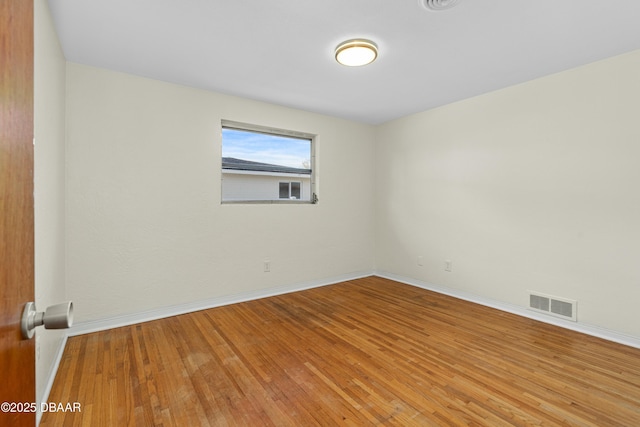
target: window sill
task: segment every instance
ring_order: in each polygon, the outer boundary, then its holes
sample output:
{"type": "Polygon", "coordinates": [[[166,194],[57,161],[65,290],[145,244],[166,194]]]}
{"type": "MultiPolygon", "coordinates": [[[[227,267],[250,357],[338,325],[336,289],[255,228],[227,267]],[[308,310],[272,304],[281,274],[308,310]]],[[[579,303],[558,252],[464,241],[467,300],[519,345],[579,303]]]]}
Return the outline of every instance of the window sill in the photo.
{"type": "Polygon", "coordinates": [[[225,200],[221,201],[221,204],[281,204],[291,204],[298,205],[317,204],[317,202],[315,203],[311,200],[289,200],[284,200],[225,200]]]}

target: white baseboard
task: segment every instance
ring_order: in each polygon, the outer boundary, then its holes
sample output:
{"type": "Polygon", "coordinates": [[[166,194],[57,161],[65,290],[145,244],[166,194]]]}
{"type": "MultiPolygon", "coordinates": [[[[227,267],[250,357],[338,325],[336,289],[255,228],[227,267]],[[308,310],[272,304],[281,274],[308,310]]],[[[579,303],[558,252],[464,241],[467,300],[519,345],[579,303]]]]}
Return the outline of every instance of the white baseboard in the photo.
{"type": "MultiPolygon", "coordinates": [[[[68,336],[80,335],[159,319],[201,310],[242,302],[278,295],[324,286],[374,275],[468,301],[539,321],[636,348],[640,348],[640,339],[601,327],[562,319],[544,315],[520,306],[499,301],[458,290],[445,287],[384,271],[362,271],[353,273],[300,283],[224,296],[195,302],[160,308],[142,312],[78,323],[68,331],[68,336]]],[[[55,369],[50,380],[48,391],[55,375],[55,369]]],[[[62,346],[57,362],[62,355],[62,346]]]]}
{"type": "Polygon", "coordinates": [[[600,338],[621,344],[640,349],[640,339],[636,337],[631,336],[593,325],[570,321],[537,313],[524,307],[503,302],[484,297],[458,290],[436,285],[411,278],[383,271],[376,271],[374,275],[435,292],[496,309],[539,321],[600,338]]]}
{"type": "Polygon", "coordinates": [[[343,282],[373,275],[373,271],[363,271],[338,276],[271,288],[263,289],[182,304],[154,309],[142,312],[77,323],[69,329],[68,336],[74,336],[131,325],[211,308],[294,292],[343,282]]]}
{"type": "Polygon", "coordinates": [[[43,393],[39,398],[37,402],[36,422],[36,426],[39,426],[41,419],[43,414],[41,410],[41,406],[42,402],[47,402],[60,364],[66,345],[68,334],[65,334],[60,341],[56,352],[54,360],[50,368],[49,373],[47,377],[47,382],[43,391],[43,393]]]}

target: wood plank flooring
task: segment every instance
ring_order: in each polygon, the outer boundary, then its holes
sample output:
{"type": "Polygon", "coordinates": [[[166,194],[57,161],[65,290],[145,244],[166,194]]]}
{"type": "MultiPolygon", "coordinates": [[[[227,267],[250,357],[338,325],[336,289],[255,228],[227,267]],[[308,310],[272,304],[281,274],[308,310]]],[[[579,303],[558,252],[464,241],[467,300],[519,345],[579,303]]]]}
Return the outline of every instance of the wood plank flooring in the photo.
{"type": "Polygon", "coordinates": [[[48,401],[82,403],[82,412],[45,413],[40,426],[334,426],[392,425],[403,426],[640,426],[640,350],[631,348],[377,277],[373,277],[70,338],[48,401]]]}

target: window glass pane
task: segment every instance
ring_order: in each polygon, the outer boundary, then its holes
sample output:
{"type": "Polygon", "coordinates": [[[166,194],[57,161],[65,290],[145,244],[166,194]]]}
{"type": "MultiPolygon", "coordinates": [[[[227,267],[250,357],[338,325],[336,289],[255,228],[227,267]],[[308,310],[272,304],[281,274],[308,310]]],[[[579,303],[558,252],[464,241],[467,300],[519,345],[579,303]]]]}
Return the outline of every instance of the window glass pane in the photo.
{"type": "Polygon", "coordinates": [[[292,182],[291,185],[291,198],[300,199],[301,197],[301,186],[300,182],[292,182]]]}
{"type": "Polygon", "coordinates": [[[279,198],[284,199],[288,199],[289,197],[289,183],[287,182],[280,182],[279,185],[279,198]]]}
{"type": "Polygon", "coordinates": [[[222,157],[228,157],[298,169],[310,169],[310,155],[311,141],[307,139],[302,139],[279,135],[275,135],[229,128],[222,128],[222,134],[223,138],[222,157]]]}
{"type": "Polygon", "coordinates": [[[290,131],[280,131],[253,125],[245,125],[235,122],[222,121],[222,201],[233,202],[265,202],[289,200],[312,201],[313,188],[312,151],[313,135],[290,131]]]}

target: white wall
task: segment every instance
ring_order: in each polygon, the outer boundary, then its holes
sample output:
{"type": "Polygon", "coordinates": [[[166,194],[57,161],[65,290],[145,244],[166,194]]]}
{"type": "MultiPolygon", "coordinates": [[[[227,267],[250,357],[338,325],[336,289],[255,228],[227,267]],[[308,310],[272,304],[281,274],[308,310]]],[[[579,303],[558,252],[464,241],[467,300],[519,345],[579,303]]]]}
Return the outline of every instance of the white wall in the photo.
{"type": "Polygon", "coordinates": [[[376,258],[377,269],[524,307],[528,304],[527,289],[578,300],[578,321],[640,338],[640,218],[640,55],[638,51],[390,122],[378,127],[376,160],[377,190],[376,258]],[[453,260],[452,272],[444,272],[445,259],[453,260]],[[417,266],[417,256],[424,256],[424,267],[417,266]]]}
{"type": "Polygon", "coordinates": [[[300,200],[311,201],[311,181],[309,175],[295,174],[271,173],[261,172],[255,173],[244,171],[229,170],[224,172],[222,176],[222,201],[255,200],[280,200],[279,195],[279,184],[282,182],[296,182],[300,183],[300,200]]]}
{"type": "MultiPolygon", "coordinates": [[[[46,0],[36,0],[34,4],[34,62],[34,127],[35,137],[34,170],[35,232],[35,298],[36,308],[43,312],[47,306],[66,301],[65,282],[65,133],[65,69],[66,63],[57,39],[46,0]]],[[[36,332],[36,398],[41,399],[54,366],[56,354],[63,340],[64,331],[48,330],[39,327],[36,332]]]]}
{"type": "Polygon", "coordinates": [[[68,297],[74,300],[79,322],[370,270],[374,265],[379,270],[526,307],[530,290],[578,300],[578,321],[640,338],[640,320],[634,305],[640,294],[640,270],[636,266],[640,248],[640,191],[640,169],[634,163],[639,154],[640,51],[624,55],[373,127],[305,112],[75,64],[67,64],[67,217],[68,297]],[[317,134],[318,205],[222,205],[220,201],[220,121],[224,119],[317,134]],[[270,258],[272,273],[262,273],[263,259],[270,258]],[[444,272],[444,259],[453,260],[453,272],[444,272]],[[423,266],[417,266],[417,256],[424,257],[423,266]],[[291,235],[286,232],[293,228],[302,232],[291,235]]]}
{"type": "Polygon", "coordinates": [[[373,218],[374,130],[371,126],[76,64],[67,63],[67,292],[75,304],[77,322],[149,310],[188,302],[371,270],[373,266],[373,218]],[[320,201],[318,205],[255,205],[221,204],[221,119],[317,134],[316,147],[317,190],[320,201]],[[263,259],[271,259],[271,273],[263,273],[263,259]]]}

